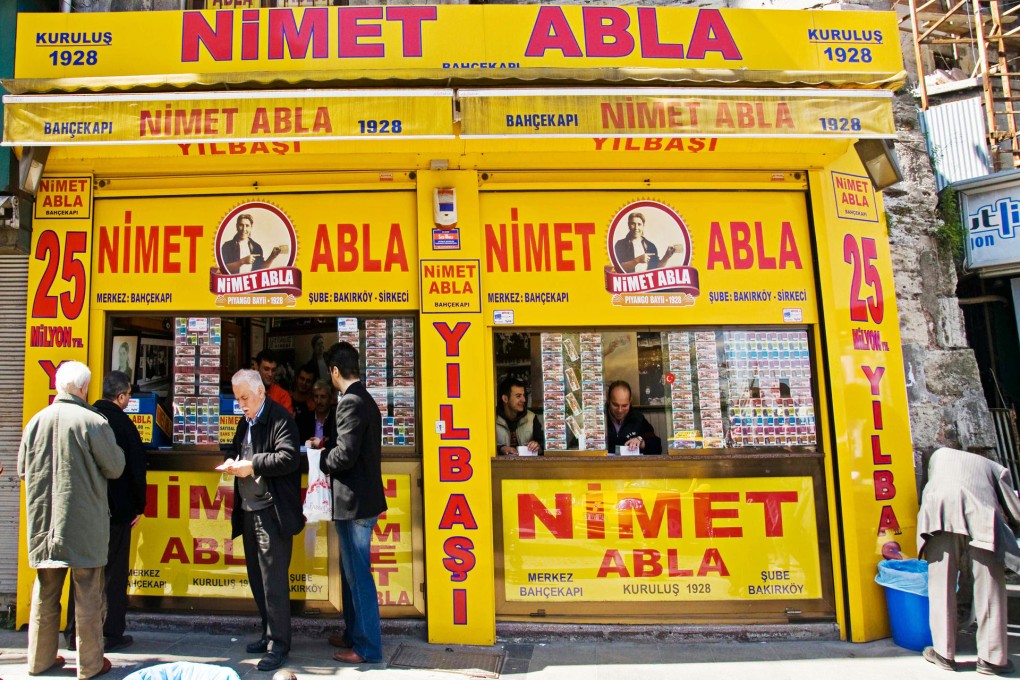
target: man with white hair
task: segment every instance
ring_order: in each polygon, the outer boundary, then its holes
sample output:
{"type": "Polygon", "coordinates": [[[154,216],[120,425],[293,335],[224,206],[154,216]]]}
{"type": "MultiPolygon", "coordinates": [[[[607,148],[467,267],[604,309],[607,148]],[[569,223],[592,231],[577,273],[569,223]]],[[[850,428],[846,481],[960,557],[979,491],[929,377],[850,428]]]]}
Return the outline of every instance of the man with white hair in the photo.
{"type": "Polygon", "coordinates": [[[37,570],[29,620],[28,673],[35,676],[64,663],[56,654],[59,640],[60,596],[69,568],[76,599],[77,678],[83,680],[107,673],[112,665],[103,655],[104,573],[109,542],[109,509],[107,497],[108,480],[119,477],[125,466],[124,453],[106,419],[85,401],[92,372],[79,361],[62,362],[55,375],[57,394],[52,403],[34,416],[25,427],[18,454],[18,475],[26,484],[26,529],[29,565],[37,570]]]}
{"type": "Polygon", "coordinates": [[[232,519],[232,538],[242,535],[249,583],[262,620],[262,637],[246,646],[247,652],[265,654],[256,666],[259,671],[275,670],[285,663],[291,644],[289,573],[293,536],[301,532],[304,524],[300,490],[300,467],[298,429],[290,411],[268,397],[259,371],[243,369],[232,376],[233,393],[244,415],[236,430],[233,442],[234,456],[216,469],[235,475],[232,519]]]}

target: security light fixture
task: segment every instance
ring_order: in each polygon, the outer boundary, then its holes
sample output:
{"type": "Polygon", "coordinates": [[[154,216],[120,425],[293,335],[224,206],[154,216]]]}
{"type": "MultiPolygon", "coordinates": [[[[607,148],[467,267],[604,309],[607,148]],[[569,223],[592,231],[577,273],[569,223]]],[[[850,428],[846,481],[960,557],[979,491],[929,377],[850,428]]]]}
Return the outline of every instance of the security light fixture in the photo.
{"type": "Polygon", "coordinates": [[[46,147],[27,147],[24,151],[20,163],[19,171],[20,177],[20,189],[34,196],[37,193],[50,148],[46,147]]]}
{"type": "Polygon", "coordinates": [[[863,139],[856,142],[854,146],[875,189],[880,191],[903,180],[903,177],[892,141],[887,139],[863,139]]]}

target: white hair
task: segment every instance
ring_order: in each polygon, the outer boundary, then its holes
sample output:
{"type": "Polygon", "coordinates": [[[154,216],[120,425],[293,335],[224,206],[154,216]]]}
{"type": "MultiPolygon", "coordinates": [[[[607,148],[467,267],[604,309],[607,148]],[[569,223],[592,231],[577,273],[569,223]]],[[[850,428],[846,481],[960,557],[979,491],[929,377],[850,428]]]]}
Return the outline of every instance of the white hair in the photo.
{"type": "Polygon", "coordinates": [[[265,387],[259,372],[251,369],[241,369],[234,374],[231,380],[232,386],[236,387],[240,385],[245,385],[254,393],[265,392],[265,387]]]}
{"type": "Polygon", "coordinates": [[[64,361],[58,368],[55,374],[55,385],[58,393],[66,394],[71,390],[79,390],[89,384],[91,377],[91,370],[84,364],[77,361],[64,361]]]}

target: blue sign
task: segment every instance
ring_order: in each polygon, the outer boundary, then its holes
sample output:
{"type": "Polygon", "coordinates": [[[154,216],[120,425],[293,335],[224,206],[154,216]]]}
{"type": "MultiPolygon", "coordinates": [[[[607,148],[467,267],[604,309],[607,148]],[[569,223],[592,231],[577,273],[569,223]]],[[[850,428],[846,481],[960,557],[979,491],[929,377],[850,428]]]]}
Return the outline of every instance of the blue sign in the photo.
{"type": "Polygon", "coordinates": [[[432,231],[432,244],[433,250],[460,250],[460,242],[459,229],[455,228],[451,229],[446,229],[434,228],[432,231]]]}

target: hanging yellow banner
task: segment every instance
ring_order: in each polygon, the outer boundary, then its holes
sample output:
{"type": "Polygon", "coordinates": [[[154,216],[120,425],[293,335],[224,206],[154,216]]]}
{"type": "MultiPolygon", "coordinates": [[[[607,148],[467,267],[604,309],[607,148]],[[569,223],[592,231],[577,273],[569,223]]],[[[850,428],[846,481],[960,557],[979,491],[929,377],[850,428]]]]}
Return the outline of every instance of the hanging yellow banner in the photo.
{"type": "Polygon", "coordinates": [[[831,409],[839,492],[836,500],[843,513],[844,567],[850,632],[853,641],[865,641],[889,635],[889,619],[883,614],[884,594],[871,577],[887,543],[895,540],[907,555],[914,555],[918,505],[907,386],[915,384],[911,361],[905,361],[889,237],[881,193],[876,195],[856,153],[848,153],[821,172],[811,175],[815,225],[824,225],[816,233],[819,291],[825,319],[824,334],[832,403],[831,409]]]}
{"type": "Polygon", "coordinates": [[[630,137],[695,136],[844,137],[848,138],[895,137],[891,94],[867,92],[830,93],[813,90],[691,90],[647,88],[643,89],[547,90],[461,90],[458,95],[462,109],[462,137],[565,137],[626,136],[630,137]]]}
{"type": "Polygon", "coordinates": [[[241,93],[200,93],[145,95],[33,95],[5,97],[5,145],[127,144],[178,143],[185,141],[220,142],[270,142],[277,140],[399,139],[450,138],[453,134],[453,90],[357,91],[328,90],[301,92],[261,92],[249,97],[241,93]]]}
{"type": "Polygon", "coordinates": [[[894,89],[905,79],[895,12],[719,9],[683,7],[554,6],[556,5],[367,6],[159,12],[19,14],[14,81],[4,83],[9,92],[151,86],[187,86],[231,83],[322,82],[377,80],[481,81],[534,79],[748,83],[769,82],[802,85],[853,85],[894,89]]]}
{"type": "Polygon", "coordinates": [[[519,602],[607,602],[816,599],[822,596],[814,497],[811,477],[602,480],[504,480],[502,486],[503,540],[505,599],[519,602]]]}

